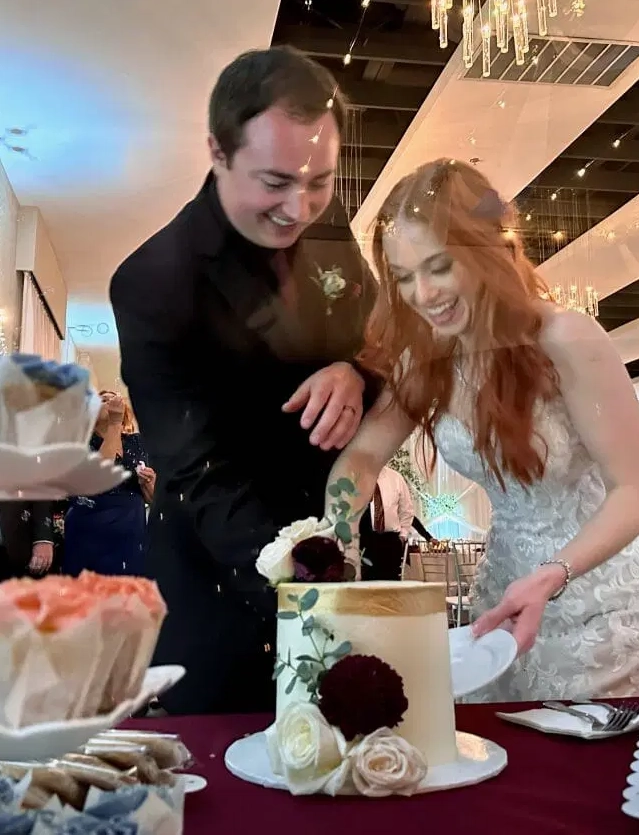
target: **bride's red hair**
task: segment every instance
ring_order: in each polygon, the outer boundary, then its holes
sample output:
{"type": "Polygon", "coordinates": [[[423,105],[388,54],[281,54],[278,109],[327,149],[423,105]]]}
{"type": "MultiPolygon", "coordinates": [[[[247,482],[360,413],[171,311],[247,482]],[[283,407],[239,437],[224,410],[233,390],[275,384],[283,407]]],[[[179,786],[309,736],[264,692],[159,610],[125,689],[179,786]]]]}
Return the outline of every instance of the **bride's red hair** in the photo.
{"type": "Polygon", "coordinates": [[[381,375],[406,413],[422,429],[434,448],[434,428],[449,407],[454,383],[458,339],[435,339],[430,325],[403,301],[383,249],[383,234],[392,234],[397,220],[425,224],[477,285],[471,320],[474,349],[473,357],[464,357],[464,374],[477,389],[471,428],[477,452],[503,488],[506,473],[527,486],[544,474],[547,450],[535,435],[534,410],[537,403],[551,399],[558,393],[558,377],[553,365],[538,343],[543,320],[539,300],[549,294],[511,228],[515,226],[515,210],[503,204],[489,182],[475,167],[451,160],[439,160],[420,167],[397,184],[381,207],[373,233],[373,257],[382,286],[368,327],[367,346],[362,356],[363,363],[381,375]]]}

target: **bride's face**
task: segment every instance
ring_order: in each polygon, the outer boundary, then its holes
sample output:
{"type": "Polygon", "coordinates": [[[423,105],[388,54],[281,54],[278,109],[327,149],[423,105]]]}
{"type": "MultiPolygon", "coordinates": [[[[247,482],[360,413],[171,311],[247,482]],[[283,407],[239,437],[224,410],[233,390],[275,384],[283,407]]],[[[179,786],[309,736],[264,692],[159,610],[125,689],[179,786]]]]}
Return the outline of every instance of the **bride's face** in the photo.
{"type": "Polygon", "coordinates": [[[385,253],[400,294],[405,302],[427,321],[434,331],[443,337],[460,336],[469,329],[471,319],[472,299],[471,283],[460,264],[456,262],[436,238],[427,225],[402,219],[396,222],[392,230],[384,234],[383,243],[385,253]]]}

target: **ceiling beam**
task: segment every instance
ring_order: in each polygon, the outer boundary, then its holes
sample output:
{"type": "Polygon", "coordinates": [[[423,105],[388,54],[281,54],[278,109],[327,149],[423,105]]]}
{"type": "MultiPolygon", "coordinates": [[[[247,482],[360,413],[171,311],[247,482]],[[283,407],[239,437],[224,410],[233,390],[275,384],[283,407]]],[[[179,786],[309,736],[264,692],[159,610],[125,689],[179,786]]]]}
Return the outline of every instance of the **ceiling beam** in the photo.
{"type": "MultiPolygon", "coordinates": [[[[385,161],[365,157],[361,159],[361,167],[360,178],[364,181],[373,181],[378,178],[387,162],[385,161]]],[[[353,170],[352,162],[347,170],[353,170]]]]}
{"type": "Polygon", "coordinates": [[[355,79],[347,73],[336,73],[336,79],[338,84],[347,96],[351,104],[368,109],[395,110],[400,111],[417,112],[421,106],[429,91],[430,87],[410,87],[386,83],[382,84],[372,81],[364,81],[355,79]]]}
{"type": "MultiPolygon", "coordinates": [[[[562,152],[561,157],[571,159],[592,159],[625,162],[639,162],[639,140],[623,140],[618,148],[613,148],[611,140],[605,141],[584,137],[573,143],[566,151],[562,152]]],[[[636,117],[639,118],[639,110],[636,117]]]]}
{"type": "Polygon", "coordinates": [[[639,122],[639,96],[634,95],[632,96],[625,96],[613,105],[597,119],[598,124],[621,125],[637,125],[639,122]]]}
{"type": "MultiPolygon", "coordinates": [[[[443,50],[438,46],[431,29],[415,24],[405,24],[400,31],[378,33],[361,37],[357,42],[352,52],[353,60],[408,63],[444,68],[454,51],[454,46],[443,50]]],[[[354,32],[339,29],[325,30],[303,25],[301,26],[287,26],[278,31],[277,42],[291,44],[314,58],[342,58],[349,48],[354,32]]]]}
{"type": "Polygon", "coordinates": [[[562,188],[568,188],[581,191],[586,190],[615,192],[628,194],[628,199],[635,197],[639,191],[639,174],[630,174],[626,172],[610,172],[599,169],[593,169],[588,171],[585,176],[581,178],[577,176],[574,166],[563,164],[556,164],[551,166],[537,178],[535,185],[557,189],[562,188]]]}
{"type": "Polygon", "coordinates": [[[639,376],[639,360],[634,360],[634,361],[627,363],[626,366],[628,373],[633,380],[639,376]]]}
{"type": "Polygon", "coordinates": [[[527,198],[524,194],[519,196],[515,202],[521,215],[525,216],[528,211],[535,217],[561,218],[567,215],[593,220],[601,220],[608,217],[619,208],[619,201],[589,198],[585,200],[582,192],[573,200],[568,199],[562,200],[560,192],[559,198],[555,201],[533,198],[527,198]]]}
{"type": "Polygon", "coordinates": [[[352,137],[349,135],[343,143],[343,147],[355,144],[367,148],[372,148],[390,150],[394,150],[399,143],[405,131],[404,127],[387,122],[367,123],[366,120],[362,126],[361,144],[358,137],[352,137]]]}
{"type": "Polygon", "coordinates": [[[419,7],[424,8],[426,5],[425,0],[400,0],[396,3],[391,0],[371,0],[371,2],[376,3],[384,3],[388,5],[395,5],[406,6],[419,7]]]}

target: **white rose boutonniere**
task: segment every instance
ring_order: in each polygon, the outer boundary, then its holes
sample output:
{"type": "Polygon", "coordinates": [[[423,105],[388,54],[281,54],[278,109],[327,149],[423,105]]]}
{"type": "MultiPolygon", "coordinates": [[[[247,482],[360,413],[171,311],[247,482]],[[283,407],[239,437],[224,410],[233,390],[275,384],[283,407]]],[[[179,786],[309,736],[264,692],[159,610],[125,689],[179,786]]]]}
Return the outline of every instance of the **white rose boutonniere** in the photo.
{"type": "Polygon", "coordinates": [[[339,730],[330,726],[316,705],[304,702],[296,702],[289,705],[275,723],[266,732],[268,751],[274,773],[283,775],[292,794],[313,794],[323,791],[335,771],[341,767],[347,746],[345,739],[339,730]]]}
{"type": "Polygon", "coordinates": [[[392,795],[410,796],[418,791],[420,784],[427,774],[427,765],[421,753],[404,739],[387,728],[381,728],[366,736],[348,753],[347,758],[350,764],[350,778],[356,790],[361,794],[368,797],[384,797],[392,795]]]}
{"type": "Polygon", "coordinates": [[[335,266],[328,270],[323,270],[316,264],[318,275],[312,277],[315,282],[321,289],[328,302],[327,313],[329,316],[332,312],[332,306],[334,302],[342,298],[345,294],[348,284],[345,278],[343,277],[341,268],[335,266]]]}
{"type": "Polygon", "coordinates": [[[256,562],[256,568],[261,575],[267,578],[271,585],[292,580],[295,572],[292,552],[295,545],[304,540],[314,536],[328,536],[332,534],[333,528],[332,524],[326,519],[319,520],[315,517],[310,517],[305,520],[297,521],[281,530],[275,540],[267,545],[262,549],[256,562]]]}

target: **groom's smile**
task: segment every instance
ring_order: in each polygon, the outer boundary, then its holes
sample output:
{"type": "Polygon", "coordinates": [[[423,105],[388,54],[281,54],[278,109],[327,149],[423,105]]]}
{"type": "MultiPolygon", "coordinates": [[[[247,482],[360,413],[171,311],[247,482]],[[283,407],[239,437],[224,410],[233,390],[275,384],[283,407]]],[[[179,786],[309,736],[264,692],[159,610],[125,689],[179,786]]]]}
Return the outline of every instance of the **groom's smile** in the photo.
{"type": "Polygon", "coordinates": [[[294,244],[306,227],[313,223],[327,208],[332,198],[339,150],[339,132],[334,116],[329,110],[313,123],[305,123],[278,106],[268,109],[247,123],[244,129],[243,143],[230,161],[221,153],[212,137],[213,168],[216,176],[221,203],[230,221],[243,236],[261,246],[272,248],[286,248],[294,244]]]}

